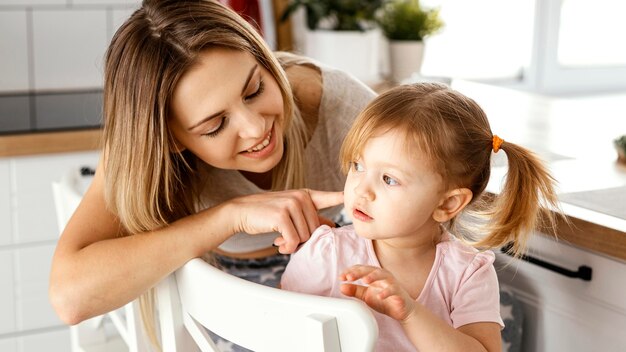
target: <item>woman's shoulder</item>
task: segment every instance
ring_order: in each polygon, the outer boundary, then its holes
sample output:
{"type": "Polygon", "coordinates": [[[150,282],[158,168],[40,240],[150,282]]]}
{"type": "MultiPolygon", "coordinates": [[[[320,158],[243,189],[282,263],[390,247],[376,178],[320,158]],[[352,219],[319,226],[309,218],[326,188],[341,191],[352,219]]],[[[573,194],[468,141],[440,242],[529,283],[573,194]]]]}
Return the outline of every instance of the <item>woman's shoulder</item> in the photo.
{"type": "Polygon", "coordinates": [[[296,102],[303,113],[316,114],[320,104],[323,90],[323,82],[321,70],[312,64],[297,64],[286,67],[285,70],[287,77],[292,88],[293,95],[296,102]]]}

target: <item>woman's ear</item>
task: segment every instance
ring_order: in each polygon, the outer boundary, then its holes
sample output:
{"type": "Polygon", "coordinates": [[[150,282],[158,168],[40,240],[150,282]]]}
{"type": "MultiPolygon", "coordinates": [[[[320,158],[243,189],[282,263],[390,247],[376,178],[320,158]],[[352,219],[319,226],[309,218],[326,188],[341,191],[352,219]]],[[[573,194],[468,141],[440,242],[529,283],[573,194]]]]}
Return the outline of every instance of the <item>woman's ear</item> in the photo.
{"type": "Polygon", "coordinates": [[[468,203],[473,199],[473,193],[467,188],[458,188],[446,192],[440,203],[433,213],[433,219],[436,221],[441,223],[446,222],[455,217],[459,212],[463,210],[468,203]]]}

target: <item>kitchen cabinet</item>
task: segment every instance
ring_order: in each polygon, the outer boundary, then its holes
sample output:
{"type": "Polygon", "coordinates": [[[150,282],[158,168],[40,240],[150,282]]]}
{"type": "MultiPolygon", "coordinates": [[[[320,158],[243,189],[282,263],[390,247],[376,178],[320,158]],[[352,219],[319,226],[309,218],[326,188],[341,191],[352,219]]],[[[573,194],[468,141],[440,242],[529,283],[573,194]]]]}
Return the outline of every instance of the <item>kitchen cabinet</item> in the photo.
{"type": "Polygon", "coordinates": [[[48,295],[48,281],[52,256],[59,236],[51,185],[71,170],[77,170],[83,166],[96,167],[99,155],[97,151],[76,152],[0,158],[0,284],[2,288],[0,295],[0,351],[70,351],[69,328],[58,319],[49,302],[48,295]]]}
{"type": "MultiPolygon", "coordinates": [[[[626,120],[622,117],[626,107],[626,93],[572,97],[550,97],[468,82],[453,82],[453,86],[475,100],[485,111],[494,133],[508,141],[530,148],[542,158],[557,182],[557,190],[562,209],[570,222],[558,221],[556,239],[538,232],[530,240],[528,256],[575,272],[581,265],[592,268],[591,281],[570,278],[531,263],[512,258],[501,253],[497,257],[496,266],[500,283],[510,288],[523,305],[524,314],[522,351],[543,352],[561,351],[576,352],[601,351],[626,351],[626,227],[626,207],[620,195],[626,194],[626,166],[616,162],[616,155],[611,141],[626,132],[626,120]]],[[[498,194],[508,171],[506,153],[493,154],[493,166],[487,192],[498,194]]]]}
{"type": "Polygon", "coordinates": [[[502,254],[498,255],[496,263],[500,283],[511,287],[513,291],[524,307],[523,341],[522,351],[547,352],[558,351],[581,352],[595,351],[614,352],[626,352],[626,295],[626,262],[594,253],[542,235],[538,234],[531,241],[529,255],[575,272],[581,264],[592,268],[592,277],[590,281],[567,277],[531,263],[518,260],[502,254]]]}

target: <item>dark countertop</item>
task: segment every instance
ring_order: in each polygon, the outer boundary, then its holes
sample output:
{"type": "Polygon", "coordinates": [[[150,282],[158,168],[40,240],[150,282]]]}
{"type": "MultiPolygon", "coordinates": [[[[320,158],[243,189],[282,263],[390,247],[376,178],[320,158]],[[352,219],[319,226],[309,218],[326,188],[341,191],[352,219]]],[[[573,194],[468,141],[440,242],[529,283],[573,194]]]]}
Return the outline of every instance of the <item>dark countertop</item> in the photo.
{"type": "Polygon", "coordinates": [[[0,136],[39,132],[61,131],[100,128],[102,120],[102,90],[97,90],[83,91],[10,94],[0,95],[0,136]]]}

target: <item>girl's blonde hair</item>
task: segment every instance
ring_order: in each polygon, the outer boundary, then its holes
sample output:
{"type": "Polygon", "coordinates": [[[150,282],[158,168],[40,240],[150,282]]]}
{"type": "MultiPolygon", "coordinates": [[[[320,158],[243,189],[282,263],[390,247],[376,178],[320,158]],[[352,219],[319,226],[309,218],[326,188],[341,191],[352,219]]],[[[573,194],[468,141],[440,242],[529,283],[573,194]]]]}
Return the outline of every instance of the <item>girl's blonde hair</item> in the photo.
{"type": "MultiPolygon", "coordinates": [[[[258,32],[237,14],[216,1],[182,0],[146,0],[116,32],[106,53],[104,73],[104,151],[106,155],[105,176],[105,194],[108,206],[119,218],[126,233],[133,234],[158,229],[177,219],[193,213],[199,190],[195,188],[194,172],[199,161],[189,152],[176,153],[174,138],[168,127],[171,99],[180,77],[195,63],[202,52],[212,47],[221,47],[250,53],[276,79],[284,101],[285,154],[273,172],[272,189],[304,188],[304,164],[301,157],[304,147],[305,127],[294,101],[291,88],[283,69],[258,32]]],[[[142,296],[142,303],[152,302],[152,292],[142,296]]],[[[147,303],[142,312],[152,312],[153,303],[147,303]]],[[[149,316],[144,322],[150,323],[154,320],[149,316]]],[[[153,336],[153,327],[147,330],[153,336]]]]}
{"type": "MultiPolygon", "coordinates": [[[[486,115],[476,102],[442,84],[432,83],[421,83],[396,87],[380,95],[368,105],[355,121],[342,146],[340,157],[344,173],[348,170],[350,162],[358,158],[368,140],[374,136],[392,129],[403,131],[406,135],[406,149],[416,148],[425,153],[433,168],[442,176],[446,189],[467,188],[472,191],[473,197],[467,210],[490,220],[484,223],[486,235],[479,238],[465,238],[478,248],[495,248],[510,244],[512,253],[519,256],[525,251],[527,241],[532,231],[540,227],[552,230],[555,226],[555,214],[551,211],[559,208],[554,186],[554,180],[538,157],[527,149],[509,142],[503,142],[498,148],[506,153],[508,160],[508,172],[503,189],[492,201],[487,202],[483,194],[490,176],[493,135],[486,115]]],[[[453,218],[448,225],[454,228],[457,222],[453,218]]],[[[454,233],[467,233],[456,227],[454,233]]]]}

